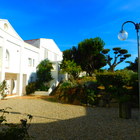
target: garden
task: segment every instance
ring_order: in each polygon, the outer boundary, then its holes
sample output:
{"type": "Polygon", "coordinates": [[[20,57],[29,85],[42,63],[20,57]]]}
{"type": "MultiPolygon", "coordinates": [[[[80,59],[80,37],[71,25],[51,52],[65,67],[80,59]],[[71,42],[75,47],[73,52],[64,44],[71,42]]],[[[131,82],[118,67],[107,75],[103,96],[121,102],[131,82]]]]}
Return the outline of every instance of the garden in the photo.
{"type": "Polygon", "coordinates": [[[112,49],[113,53],[111,54],[109,49],[104,49],[105,43],[101,38],[97,37],[97,38],[86,39],[79,43],[77,47],[73,46],[71,49],[63,51],[63,60],[61,66],[61,73],[68,73],[68,78],[62,82],[54,93],[53,93],[59,101],[67,103],[84,105],[89,106],[99,106],[106,107],[106,106],[110,107],[113,103],[118,104],[119,110],[119,116],[126,119],[131,118],[131,107],[138,107],[138,80],[137,67],[138,63],[128,62],[129,66],[121,70],[117,70],[116,67],[121,63],[131,56],[126,49],[121,49],[123,48],[117,47],[112,49]],[[108,69],[104,69],[102,68],[108,64],[108,69]],[[83,76],[79,76],[84,73],[83,72],[87,73],[83,76]]]}
{"type": "Polygon", "coordinates": [[[119,107],[120,108],[120,112],[119,116],[122,118],[131,118],[131,107],[138,107],[138,84],[137,73],[131,71],[125,70],[121,71],[118,71],[114,73],[110,72],[104,72],[96,73],[96,76],[90,77],[82,77],[75,80],[71,81],[70,80],[62,82],[53,94],[57,99],[59,101],[63,103],[78,104],[76,105],[92,106],[97,107],[95,106],[102,107],[114,107],[114,105],[119,107]]]}
{"type": "MultiPolygon", "coordinates": [[[[139,105],[138,84],[137,62],[137,58],[134,63],[132,62],[127,62],[130,64],[128,67],[121,70],[116,70],[116,66],[118,65],[131,56],[127,50],[118,47],[113,49],[114,58],[109,54],[110,50],[103,48],[105,44],[101,38],[96,38],[92,39],[87,39],[79,43],[77,47],[72,47],[71,49],[63,51],[63,60],[60,66],[61,70],[61,74],[67,74],[67,78],[62,80],[57,88],[50,94],[54,96],[58,103],[62,103],[78,105],[86,107],[101,107],[105,108],[118,107],[119,111],[118,117],[126,119],[130,119],[132,115],[132,108],[138,108],[139,105]],[[107,70],[102,68],[108,64],[109,68],[107,70]]],[[[51,75],[52,63],[47,60],[43,60],[37,67],[37,81],[30,83],[26,87],[26,91],[27,95],[33,93],[37,90],[41,90],[46,91],[49,89],[49,83],[53,78],[51,75]]],[[[12,134],[15,138],[15,133],[19,133],[19,136],[23,137],[29,137],[28,132],[28,128],[27,119],[25,120],[21,120],[21,125],[14,125],[6,124],[8,127],[8,129],[4,129],[0,132],[0,136],[4,137],[8,137],[12,134]],[[7,131],[7,136],[5,132],[3,131],[7,131]]],[[[6,85],[5,80],[0,86],[0,93],[3,98],[5,97],[5,93],[6,85]]],[[[2,124],[6,119],[5,113],[9,113],[5,109],[1,109],[0,111],[4,113],[2,115],[0,118],[2,124]]],[[[27,118],[31,121],[33,116],[27,113],[27,118]]]]}
{"type": "MultiPolygon", "coordinates": [[[[52,93],[59,102],[73,104],[88,106],[110,107],[114,105],[119,107],[119,116],[126,119],[131,118],[131,107],[138,107],[138,79],[137,68],[138,62],[136,57],[135,62],[128,62],[129,66],[121,70],[116,70],[117,66],[131,56],[126,49],[123,49],[118,47],[112,49],[113,52],[111,56],[110,49],[104,49],[105,43],[101,38],[97,37],[97,38],[86,39],[79,43],[77,48],[73,46],[71,49],[63,51],[63,60],[60,66],[61,70],[61,74],[67,74],[67,78],[60,82],[59,86],[55,89],[53,93],[52,93]],[[108,64],[108,69],[104,69],[102,68],[108,64]]],[[[53,79],[51,75],[52,63],[47,60],[43,60],[37,67],[37,81],[32,83],[26,86],[26,90],[27,94],[33,93],[37,90],[43,90],[47,91],[49,88],[49,82],[53,79]]]]}

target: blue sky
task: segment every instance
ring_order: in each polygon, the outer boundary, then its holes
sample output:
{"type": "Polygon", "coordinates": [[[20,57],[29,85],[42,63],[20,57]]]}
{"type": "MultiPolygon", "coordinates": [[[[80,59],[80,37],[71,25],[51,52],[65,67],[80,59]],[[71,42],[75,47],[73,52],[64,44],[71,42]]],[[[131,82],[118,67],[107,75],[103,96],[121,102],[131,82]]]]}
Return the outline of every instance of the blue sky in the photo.
{"type": "MultiPolygon", "coordinates": [[[[73,46],[77,46],[79,42],[83,41],[85,39],[89,38],[100,37],[104,40],[105,44],[105,48],[122,47],[123,49],[127,49],[132,56],[128,60],[134,61],[137,56],[137,51],[136,32],[133,24],[126,24],[125,29],[129,34],[129,38],[125,41],[119,41],[117,37],[119,31],[120,31],[122,23],[128,20],[135,21],[133,22],[140,23],[140,0],[123,0],[125,1],[119,0],[11,0],[7,0],[5,1],[1,1],[0,8],[0,19],[8,19],[9,21],[17,32],[22,38],[24,40],[34,39],[41,38],[47,38],[54,39],[61,51],[71,48],[73,46]]],[[[123,68],[128,64],[122,63],[116,68],[123,68]]]]}

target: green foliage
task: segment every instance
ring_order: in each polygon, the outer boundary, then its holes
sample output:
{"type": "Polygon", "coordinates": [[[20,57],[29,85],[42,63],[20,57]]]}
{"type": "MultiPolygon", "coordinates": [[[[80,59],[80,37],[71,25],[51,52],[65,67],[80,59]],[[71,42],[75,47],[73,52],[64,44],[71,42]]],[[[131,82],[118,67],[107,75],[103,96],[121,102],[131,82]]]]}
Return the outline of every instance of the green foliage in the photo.
{"type": "Polygon", "coordinates": [[[97,37],[97,38],[86,39],[79,43],[78,46],[78,59],[77,63],[81,66],[83,71],[85,71],[91,76],[94,71],[94,70],[99,69],[104,66],[106,65],[104,54],[103,56],[100,52],[102,51],[105,44],[103,40],[101,38],[97,37]]]}
{"type": "Polygon", "coordinates": [[[110,85],[118,87],[121,87],[125,85],[128,85],[131,77],[133,73],[132,71],[123,70],[123,71],[110,72],[98,73],[96,74],[96,78],[98,82],[102,85],[107,88],[111,86],[110,85]]]}
{"type": "Polygon", "coordinates": [[[87,89],[87,103],[90,105],[94,105],[96,101],[97,96],[94,91],[94,90],[87,89]]]}
{"type": "Polygon", "coordinates": [[[36,82],[33,82],[29,83],[26,87],[26,93],[27,95],[35,92],[36,90],[36,82]]]}
{"type": "Polygon", "coordinates": [[[62,89],[67,90],[67,89],[77,86],[77,84],[70,81],[65,81],[61,84],[60,89],[62,89]]]}
{"type": "Polygon", "coordinates": [[[77,92],[77,87],[78,87],[77,83],[74,83],[70,81],[64,81],[60,86],[59,91],[60,89],[60,91],[57,97],[58,99],[68,103],[72,103],[74,100],[76,96],[77,92]]]}
{"type": "Polygon", "coordinates": [[[52,63],[50,61],[45,59],[46,60],[41,61],[39,65],[37,67],[37,77],[38,81],[40,84],[50,82],[52,80],[53,80],[51,73],[52,68],[53,70],[52,63]]]}
{"type": "Polygon", "coordinates": [[[70,81],[66,81],[61,84],[56,93],[57,94],[53,94],[59,99],[57,100],[68,103],[75,103],[76,100],[79,104],[94,105],[105,106],[108,105],[109,107],[112,100],[113,99],[117,100],[120,103],[127,102],[131,102],[131,105],[132,103],[134,107],[137,107],[138,105],[138,76],[136,72],[125,70],[119,70],[121,71],[111,72],[108,71],[100,73],[102,72],[96,74],[96,78],[94,77],[83,77],[78,79],[74,82],[70,81]]]}
{"type": "Polygon", "coordinates": [[[125,62],[129,63],[129,66],[126,67],[126,69],[131,70],[135,71],[133,72],[138,72],[138,57],[137,57],[134,62],[128,61],[125,62]]]}
{"type": "Polygon", "coordinates": [[[0,94],[2,99],[4,99],[5,96],[6,98],[6,89],[7,91],[6,81],[5,80],[1,83],[0,84],[0,94]]]}
{"type": "Polygon", "coordinates": [[[102,52],[106,58],[106,61],[109,66],[109,70],[112,72],[113,72],[117,65],[121,63],[126,59],[132,55],[128,54],[128,51],[125,49],[121,49],[120,47],[117,47],[112,49],[114,52],[114,57],[111,57],[110,54],[108,54],[110,50],[108,49],[104,49],[102,52]]]}
{"type": "Polygon", "coordinates": [[[78,51],[77,48],[73,46],[71,49],[63,51],[63,60],[66,61],[64,60],[69,61],[67,60],[73,61],[73,59],[76,63],[76,59],[78,54],[77,55],[78,51]]]}
{"type": "Polygon", "coordinates": [[[105,44],[103,40],[101,38],[97,37],[96,38],[92,38],[83,40],[83,41],[78,44],[78,47],[73,47],[69,50],[64,51],[63,54],[63,58],[64,60],[68,60],[72,61],[73,60],[77,65],[81,66],[82,70],[87,72],[89,75],[90,77],[93,73],[95,69],[96,70],[97,68],[97,70],[106,65],[105,57],[104,56],[101,52],[102,51],[105,44]]]}
{"type": "MultiPolygon", "coordinates": [[[[29,139],[31,138],[28,133],[28,130],[30,126],[30,124],[27,124],[27,119],[22,119],[20,120],[21,124],[19,125],[20,124],[15,124],[7,123],[3,124],[3,126],[6,126],[2,128],[0,132],[0,139],[3,140],[22,140],[29,139]]],[[[0,109],[0,112],[2,112],[2,115],[0,117],[0,125],[2,125],[2,123],[2,122],[7,121],[6,118],[6,114],[5,116],[6,112],[8,114],[11,112],[7,111],[7,109],[11,109],[12,108],[8,107],[5,109],[0,109]]],[[[30,121],[30,123],[33,117],[32,115],[28,114],[27,113],[27,117],[30,121]]]]}
{"type": "Polygon", "coordinates": [[[80,66],[76,66],[78,65],[73,61],[67,60],[69,61],[64,60],[61,65],[62,72],[67,73],[70,75],[70,79],[74,79],[78,78],[80,73],[82,70],[80,66]]]}
{"type": "Polygon", "coordinates": [[[92,76],[84,76],[79,78],[79,82],[85,84],[83,83],[90,82],[95,82],[96,81],[96,77],[94,76],[90,77],[92,76]]]}
{"type": "Polygon", "coordinates": [[[101,85],[105,87],[105,92],[109,94],[110,94],[110,96],[114,97],[120,101],[125,101],[125,98],[127,98],[126,101],[128,98],[128,96],[130,100],[131,98],[129,97],[132,97],[132,93],[129,92],[132,90],[130,90],[126,87],[131,85],[130,84],[132,80],[131,81],[133,74],[134,76],[134,72],[125,70],[122,71],[110,72],[102,73],[98,73],[96,76],[97,80],[99,83],[101,85]]]}
{"type": "Polygon", "coordinates": [[[39,84],[38,88],[39,86],[38,90],[41,91],[48,91],[49,87],[49,86],[43,83],[41,84],[39,84]]]}
{"type": "Polygon", "coordinates": [[[138,77],[138,73],[134,73],[131,77],[130,84],[130,86],[134,87],[132,88],[134,95],[135,93],[138,97],[139,89],[138,77]]]}
{"type": "Polygon", "coordinates": [[[98,103],[98,91],[97,86],[98,88],[97,82],[95,82],[95,80],[90,81],[81,79],[82,81],[78,82],[80,81],[70,82],[72,81],[66,81],[61,84],[56,95],[58,99],[58,100],[68,103],[73,103],[77,102],[79,104],[93,105],[97,105],[98,103]]]}
{"type": "Polygon", "coordinates": [[[86,81],[84,84],[83,89],[83,93],[84,97],[83,95],[84,98],[81,98],[81,103],[91,105],[98,105],[99,103],[99,91],[98,86],[99,86],[97,82],[95,80],[93,81],[86,81]]]}
{"type": "Polygon", "coordinates": [[[106,49],[102,50],[103,55],[104,54],[107,54],[110,50],[111,49],[106,49]]]}
{"type": "Polygon", "coordinates": [[[132,93],[133,97],[132,95],[133,103],[135,104],[132,104],[136,107],[140,106],[139,105],[139,86],[138,77],[138,73],[135,72],[131,77],[130,84],[131,88],[132,86],[132,91],[131,91],[133,94],[132,93]]]}
{"type": "Polygon", "coordinates": [[[122,49],[120,47],[116,47],[111,50],[114,50],[116,52],[120,51],[122,49]]]}

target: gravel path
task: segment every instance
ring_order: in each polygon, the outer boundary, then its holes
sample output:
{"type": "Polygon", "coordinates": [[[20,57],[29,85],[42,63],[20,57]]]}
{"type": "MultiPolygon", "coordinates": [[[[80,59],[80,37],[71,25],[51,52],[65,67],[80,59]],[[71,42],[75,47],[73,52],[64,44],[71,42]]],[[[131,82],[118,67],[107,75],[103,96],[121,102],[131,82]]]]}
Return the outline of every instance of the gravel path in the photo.
{"type": "MultiPolygon", "coordinates": [[[[31,123],[33,123],[29,129],[29,134],[34,137],[35,140],[140,140],[140,124],[137,118],[138,114],[138,110],[136,109],[132,111],[132,119],[125,120],[118,117],[118,108],[93,108],[80,106],[72,105],[57,103],[50,102],[45,99],[29,98],[30,99],[22,98],[13,98],[9,99],[0,101],[0,108],[11,107],[13,112],[28,113],[33,115],[34,117],[31,123]]],[[[8,122],[12,122],[19,123],[19,120],[26,117],[23,115],[15,114],[7,114],[7,118],[8,122]]]]}

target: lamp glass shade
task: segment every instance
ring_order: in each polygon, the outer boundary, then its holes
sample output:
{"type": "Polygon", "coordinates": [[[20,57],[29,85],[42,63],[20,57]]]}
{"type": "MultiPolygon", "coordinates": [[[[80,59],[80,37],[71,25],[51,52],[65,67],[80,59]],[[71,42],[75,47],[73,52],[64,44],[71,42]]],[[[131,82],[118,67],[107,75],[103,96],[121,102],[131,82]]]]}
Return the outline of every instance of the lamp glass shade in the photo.
{"type": "Polygon", "coordinates": [[[125,30],[121,30],[118,35],[118,39],[124,41],[122,40],[126,40],[128,38],[128,34],[125,30]]]}

